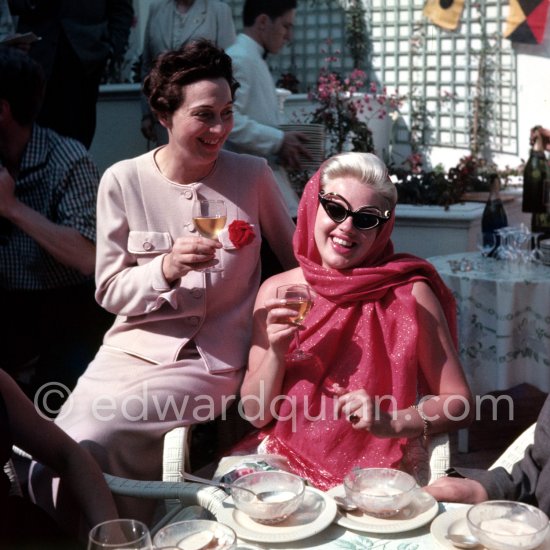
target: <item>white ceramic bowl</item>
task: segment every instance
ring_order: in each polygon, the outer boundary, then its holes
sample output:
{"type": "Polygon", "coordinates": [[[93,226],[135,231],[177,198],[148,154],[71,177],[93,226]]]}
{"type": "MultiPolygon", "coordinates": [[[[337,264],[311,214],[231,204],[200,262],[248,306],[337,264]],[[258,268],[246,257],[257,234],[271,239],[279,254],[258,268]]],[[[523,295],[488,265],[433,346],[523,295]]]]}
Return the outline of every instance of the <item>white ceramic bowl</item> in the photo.
{"type": "Polygon", "coordinates": [[[475,505],[469,509],[466,516],[469,529],[476,538],[489,550],[531,550],[539,546],[548,534],[549,522],[547,515],[536,507],[530,505],[512,501],[503,501],[495,500],[485,502],[475,505]]]}
{"type": "Polygon", "coordinates": [[[175,549],[196,550],[205,548],[219,550],[233,550],[237,548],[236,543],[236,534],[232,529],[224,524],[215,521],[205,520],[187,520],[170,524],[160,529],[153,538],[153,544],[155,548],[162,549],[174,548],[175,549]]]}
{"type": "Polygon", "coordinates": [[[366,468],[353,470],[344,479],[344,486],[347,498],[362,511],[377,517],[390,517],[397,514],[411,502],[417,485],[412,476],[399,470],[388,468],[366,468]]]}
{"type": "Polygon", "coordinates": [[[299,476],[283,471],[258,471],[243,476],[234,481],[232,485],[231,495],[236,507],[257,522],[265,524],[273,524],[280,523],[297,510],[303,501],[305,490],[305,483],[299,476]],[[239,487],[249,488],[260,497],[258,498],[247,491],[239,490],[239,487]]]}

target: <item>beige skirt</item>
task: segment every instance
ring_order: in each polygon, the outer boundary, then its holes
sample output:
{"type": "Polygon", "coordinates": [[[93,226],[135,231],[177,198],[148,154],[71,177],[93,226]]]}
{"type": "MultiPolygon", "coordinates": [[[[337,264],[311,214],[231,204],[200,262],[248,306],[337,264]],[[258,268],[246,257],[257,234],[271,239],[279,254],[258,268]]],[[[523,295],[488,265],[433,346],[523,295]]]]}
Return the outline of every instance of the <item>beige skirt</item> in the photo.
{"type": "MultiPolygon", "coordinates": [[[[176,362],[168,364],[155,364],[103,345],[80,379],[74,390],[58,414],[56,422],[62,429],[92,453],[104,472],[123,477],[144,480],[160,480],[162,473],[163,436],[171,429],[209,421],[222,414],[235,398],[242,380],[243,370],[211,374],[196,349],[192,347],[184,352],[176,362]]],[[[119,513],[147,519],[149,507],[131,498],[119,506],[119,513]]]]}

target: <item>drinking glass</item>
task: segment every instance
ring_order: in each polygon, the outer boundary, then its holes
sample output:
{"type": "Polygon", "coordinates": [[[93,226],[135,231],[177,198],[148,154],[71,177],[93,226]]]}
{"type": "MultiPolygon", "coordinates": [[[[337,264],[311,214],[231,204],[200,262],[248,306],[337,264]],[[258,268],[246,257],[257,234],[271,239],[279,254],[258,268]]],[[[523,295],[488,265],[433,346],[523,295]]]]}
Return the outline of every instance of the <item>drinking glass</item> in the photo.
{"type": "Polygon", "coordinates": [[[480,251],[483,257],[487,257],[495,249],[497,242],[495,233],[491,232],[484,232],[477,234],[477,247],[480,251]]]}
{"type": "Polygon", "coordinates": [[[236,550],[241,547],[237,545],[237,538],[233,529],[226,525],[212,520],[205,520],[193,519],[171,523],[158,530],[153,539],[155,549],[162,550],[184,550],[188,549],[221,550],[236,550]]]}
{"type": "Polygon", "coordinates": [[[150,532],[145,524],[139,521],[131,519],[118,519],[104,522],[97,525],[91,529],[88,538],[88,543],[87,550],[153,550],[150,532]]]}
{"type": "MultiPolygon", "coordinates": [[[[313,304],[313,293],[309,286],[305,284],[294,284],[292,285],[284,285],[277,288],[277,298],[285,301],[285,306],[296,311],[296,314],[289,317],[287,322],[300,326],[305,317],[310,310],[313,304]]],[[[287,355],[287,358],[296,361],[313,358],[312,354],[301,349],[300,345],[299,330],[296,330],[295,335],[296,349],[291,353],[287,355]]]]}
{"type": "Polygon", "coordinates": [[[508,227],[504,227],[496,230],[498,244],[497,248],[495,252],[495,257],[499,260],[510,262],[514,261],[516,257],[515,251],[513,249],[511,242],[511,229],[508,227]]]}
{"type": "MultiPolygon", "coordinates": [[[[212,239],[216,239],[223,228],[225,227],[227,214],[226,213],[226,206],[224,200],[199,200],[194,204],[193,211],[193,221],[196,228],[202,236],[212,239]]],[[[224,270],[221,266],[221,258],[218,265],[205,268],[201,271],[208,272],[219,272],[224,270]]]]}

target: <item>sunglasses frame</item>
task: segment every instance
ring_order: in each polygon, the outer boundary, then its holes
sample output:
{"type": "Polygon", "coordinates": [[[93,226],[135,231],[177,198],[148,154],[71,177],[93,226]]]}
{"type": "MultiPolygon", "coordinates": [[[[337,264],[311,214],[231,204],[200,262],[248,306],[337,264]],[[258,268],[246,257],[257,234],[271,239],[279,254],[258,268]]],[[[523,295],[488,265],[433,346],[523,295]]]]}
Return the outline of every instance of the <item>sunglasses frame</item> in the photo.
{"type": "Polygon", "coordinates": [[[388,221],[391,217],[391,210],[385,210],[383,212],[376,207],[367,205],[359,208],[353,211],[348,201],[343,197],[336,193],[325,193],[319,192],[318,197],[321,205],[326,213],[332,221],[339,224],[344,222],[348,217],[352,218],[353,227],[360,231],[366,231],[377,227],[388,221]],[[367,214],[375,218],[376,222],[373,226],[365,228],[359,227],[356,222],[357,218],[361,214],[367,214]],[[339,206],[343,209],[345,216],[341,219],[336,219],[328,211],[326,206],[328,202],[339,206]],[[346,206],[330,199],[333,197],[337,198],[343,202],[346,206]]]}

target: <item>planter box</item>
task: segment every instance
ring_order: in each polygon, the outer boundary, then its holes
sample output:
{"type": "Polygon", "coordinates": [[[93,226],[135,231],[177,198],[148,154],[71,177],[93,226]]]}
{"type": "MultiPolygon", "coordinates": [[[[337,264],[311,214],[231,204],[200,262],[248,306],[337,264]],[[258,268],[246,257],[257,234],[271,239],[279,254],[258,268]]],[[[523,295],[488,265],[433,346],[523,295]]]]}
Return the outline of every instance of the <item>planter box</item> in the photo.
{"type": "MultiPolygon", "coordinates": [[[[395,226],[392,236],[395,252],[407,252],[425,258],[432,256],[471,251],[475,251],[477,234],[481,231],[481,219],[485,204],[484,202],[466,202],[450,206],[448,210],[438,206],[397,205],[395,226]]],[[[502,196],[509,225],[518,225],[524,222],[529,228],[530,224],[530,215],[521,212],[521,196],[502,196]]]]}

